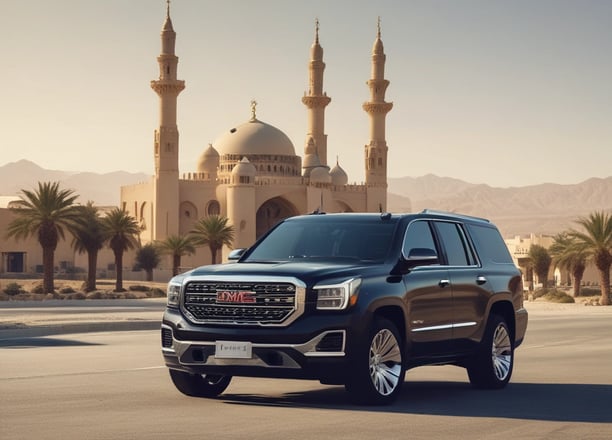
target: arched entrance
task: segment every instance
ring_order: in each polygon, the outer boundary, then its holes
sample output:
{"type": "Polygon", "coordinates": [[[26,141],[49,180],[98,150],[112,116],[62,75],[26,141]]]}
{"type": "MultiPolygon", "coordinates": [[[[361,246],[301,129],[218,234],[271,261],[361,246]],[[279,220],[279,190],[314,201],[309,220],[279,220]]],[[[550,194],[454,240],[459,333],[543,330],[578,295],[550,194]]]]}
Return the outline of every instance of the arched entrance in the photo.
{"type": "Polygon", "coordinates": [[[336,200],[335,202],[336,206],[336,211],[334,212],[354,212],[352,208],[346,203],[345,202],[340,200],[336,200]]]}
{"type": "Polygon", "coordinates": [[[258,239],[276,224],[283,219],[300,214],[294,205],[281,197],[275,197],[263,203],[256,213],[256,238],[258,239]]]}

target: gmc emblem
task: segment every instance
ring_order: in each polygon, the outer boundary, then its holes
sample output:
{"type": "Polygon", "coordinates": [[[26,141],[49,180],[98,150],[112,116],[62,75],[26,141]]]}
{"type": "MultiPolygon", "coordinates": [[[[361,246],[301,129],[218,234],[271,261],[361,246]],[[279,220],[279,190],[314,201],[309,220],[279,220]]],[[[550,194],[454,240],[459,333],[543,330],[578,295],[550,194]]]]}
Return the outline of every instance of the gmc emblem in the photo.
{"type": "Polygon", "coordinates": [[[255,292],[249,291],[217,291],[217,295],[216,300],[217,303],[242,303],[240,304],[249,303],[256,303],[255,292]]]}

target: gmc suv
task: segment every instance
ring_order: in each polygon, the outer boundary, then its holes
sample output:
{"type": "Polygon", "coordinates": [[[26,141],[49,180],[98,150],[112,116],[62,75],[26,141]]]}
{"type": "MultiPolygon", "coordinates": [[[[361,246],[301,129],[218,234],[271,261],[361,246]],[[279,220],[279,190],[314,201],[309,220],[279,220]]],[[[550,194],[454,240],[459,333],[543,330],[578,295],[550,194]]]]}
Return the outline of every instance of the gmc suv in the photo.
{"type": "Polygon", "coordinates": [[[502,388],[510,381],[515,351],[525,336],[528,317],[522,301],[523,290],[521,277],[496,226],[484,219],[426,210],[416,214],[322,214],[291,217],[278,224],[250,248],[233,251],[229,263],[200,267],[169,280],[167,305],[161,328],[162,352],[173,383],[179,391],[189,396],[214,397],[224,392],[233,376],[314,379],[324,384],[344,385],[354,402],[364,404],[388,404],[399,395],[406,370],[419,366],[450,364],[466,368],[471,385],[480,388],[502,388]]]}

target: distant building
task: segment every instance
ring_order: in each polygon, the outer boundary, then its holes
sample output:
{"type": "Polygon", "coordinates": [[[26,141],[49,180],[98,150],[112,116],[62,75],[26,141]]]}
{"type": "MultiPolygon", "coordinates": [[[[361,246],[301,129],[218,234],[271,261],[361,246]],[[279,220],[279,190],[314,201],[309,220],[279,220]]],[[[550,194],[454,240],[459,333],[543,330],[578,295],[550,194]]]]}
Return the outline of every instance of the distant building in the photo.
{"type": "MultiPolygon", "coordinates": [[[[544,280],[539,280],[536,274],[532,270],[529,265],[529,253],[532,245],[538,245],[543,247],[548,250],[554,242],[554,238],[548,235],[531,233],[529,236],[516,236],[505,241],[515,263],[523,271],[523,283],[525,289],[541,287],[544,280]]],[[[555,286],[568,286],[572,284],[571,277],[567,270],[562,270],[555,266],[554,261],[549,268],[548,281],[552,281],[555,286]]],[[[585,285],[598,285],[599,281],[599,276],[594,264],[588,262],[582,282],[585,285]]]]}
{"type": "MultiPolygon", "coordinates": [[[[314,41],[311,47],[309,67],[309,89],[302,98],[308,114],[303,158],[297,155],[292,141],[279,129],[258,119],[256,102],[251,102],[251,115],[249,119],[224,132],[193,161],[193,170],[179,176],[179,134],[177,124],[177,97],[185,88],[185,82],[178,79],[175,43],[176,36],[168,10],[161,32],[161,53],[157,58],[160,71],[158,80],[151,81],[151,86],[160,98],[160,127],[155,131],[153,150],[156,171],[150,182],[122,187],[121,204],[144,227],[140,238],[145,242],[164,239],[170,235],[187,235],[197,220],[210,215],[225,215],[236,230],[234,248],[247,247],[279,221],[285,218],[318,210],[329,212],[374,212],[387,210],[387,146],[385,138],[385,119],[393,104],[385,101],[385,92],[389,83],[384,77],[385,57],[379,26],[372,51],[372,76],[367,83],[370,90],[370,100],[362,105],[370,118],[370,142],[365,147],[365,184],[350,184],[347,174],[337,162],[333,167],[328,162],[324,112],[331,99],[324,91],[323,76],[325,67],[317,22],[314,41]]],[[[185,258],[193,265],[211,261],[206,248],[194,258],[185,258]]],[[[225,257],[229,250],[223,249],[225,257]]]]}
{"type": "MultiPolygon", "coordinates": [[[[347,173],[338,163],[330,164],[327,155],[327,135],[325,131],[325,109],[332,99],[324,92],[323,77],[325,66],[317,21],[310,53],[308,90],[301,99],[307,109],[306,134],[302,157],[298,156],[292,141],[279,129],[258,119],[256,102],[252,101],[250,118],[223,133],[194,160],[192,171],[179,175],[179,133],[177,123],[177,97],[185,88],[185,82],[178,79],[178,58],[175,54],[175,36],[168,6],[161,33],[161,52],[157,59],[159,66],[159,78],[150,82],[160,101],[160,121],[154,135],[153,152],[155,167],[151,181],[121,188],[121,206],[139,221],[142,228],[141,242],[146,243],[188,233],[197,220],[210,215],[225,215],[236,230],[234,248],[247,247],[279,221],[290,216],[319,210],[329,212],[377,212],[387,210],[387,169],[386,116],[394,104],[385,101],[385,93],[389,83],[384,77],[385,56],[379,23],[371,55],[372,61],[371,77],[367,82],[371,98],[362,105],[369,117],[370,141],[365,146],[365,182],[360,184],[350,183],[347,173]]],[[[42,271],[42,252],[35,238],[21,243],[1,236],[0,241],[1,264],[0,275],[42,271]]],[[[59,243],[55,259],[56,263],[67,268],[86,267],[86,257],[75,254],[68,241],[59,243]]],[[[182,264],[187,267],[210,263],[209,249],[199,249],[195,256],[183,258],[182,264]]],[[[98,259],[101,272],[112,271],[112,252],[103,251],[98,259]]],[[[0,230],[5,230],[13,215],[8,209],[0,208],[0,230]]],[[[169,259],[157,278],[166,278],[170,268],[169,259]]],[[[133,254],[126,254],[126,265],[132,260],[133,254]]],[[[223,249],[223,257],[227,255],[229,249],[223,249]]]]}

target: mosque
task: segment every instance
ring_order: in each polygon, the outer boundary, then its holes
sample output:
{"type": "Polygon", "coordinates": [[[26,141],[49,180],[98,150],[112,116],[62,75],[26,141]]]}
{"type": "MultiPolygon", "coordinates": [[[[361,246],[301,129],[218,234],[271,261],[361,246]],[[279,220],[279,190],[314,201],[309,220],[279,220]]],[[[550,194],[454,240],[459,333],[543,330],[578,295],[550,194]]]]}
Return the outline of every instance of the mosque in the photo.
{"type": "MultiPolygon", "coordinates": [[[[151,87],[160,98],[159,127],[155,130],[153,150],[155,171],[150,181],[121,188],[121,206],[141,223],[142,230],[141,239],[144,243],[177,235],[186,235],[197,221],[205,216],[220,215],[227,217],[235,230],[234,248],[247,247],[279,221],[290,216],[321,210],[327,212],[377,212],[387,210],[387,146],[385,138],[386,115],[394,104],[385,101],[385,92],[390,82],[384,78],[385,57],[379,24],[372,52],[371,78],[367,82],[371,99],[362,105],[370,120],[370,141],[365,147],[365,183],[349,185],[347,173],[337,164],[330,166],[327,155],[327,136],[325,132],[325,109],[332,99],[324,92],[323,79],[325,66],[317,22],[309,62],[309,86],[301,101],[307,108],[306,138],[302,157],[298,156],[292,141],[281,130],[257,118],[257,102],[251,101],[251,118],[223,133],[194,160],[194,169],[179,176],[179,133],[177,123],[177,97],[185,88],[185,82],[178,79],[178,58],[175,54],[176,33],[173,28],[168,5],[161,33],[161,52],[157,59],[159,66],[159,78],[151,82],[151,87]]],[[[200,265],[210,256],[204,252],[197,258],[200,265]]],[[[223,249],[223,259],[227,256],[229,249],[223,249]]]]}

